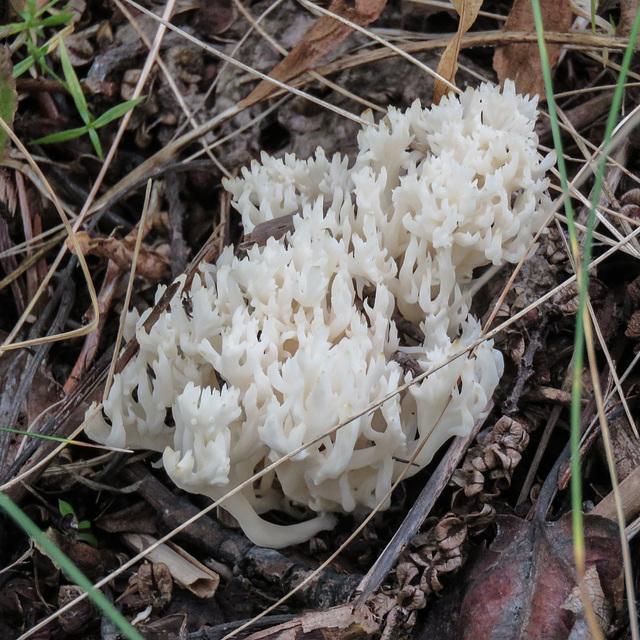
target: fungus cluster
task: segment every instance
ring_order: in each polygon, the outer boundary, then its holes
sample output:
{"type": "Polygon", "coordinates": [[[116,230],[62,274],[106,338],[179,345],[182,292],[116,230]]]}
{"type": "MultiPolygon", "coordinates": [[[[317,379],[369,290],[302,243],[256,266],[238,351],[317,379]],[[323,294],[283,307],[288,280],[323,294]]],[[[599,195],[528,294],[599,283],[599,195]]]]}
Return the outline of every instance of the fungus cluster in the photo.
{"type": "Polygon", "coordinates": [[[424,110],[417,101],[405,113],[392,109],[377,126],[372,121],[358,135],[359,152],[352,165],[338,154],[328,159],[320,148],[311,159],[263,157],[226,184],[248,235],[268,220],[291,215],[292,227],[282,238],[271,237],[238,256],[229,246],[215,264],[202,265],[188,292],[182,290],[148,333],[141,327],[149,312],[129,314],[127,336],[137,335],[140,352],[116,377],[103,411],[86,427],[90,437],[105,444],[160,451],[167,474],[182,489],[217,499],[275,461],[304,444],[322,438],[222,503],[255,544],[277,548],[301,542],[334,525],[334,512],[366,513],[379,503],[426,438],[407,475],[420,471],[449,437],[468,433],[485,409],[503,371],[502,355],[486,342],[326,437],[321,435],[411,380],[415,372],[400,365],[398,351],[427,372],[479,338],[481,326],[468,310],[475,268],[520,260],[550,211],[545,174],[554,159],[539,159],[535,131],[536,100],[519,96],[508,82],[502,92],[486,84],[424,110]],[[303,521],[279,526],[260,516],[275,508],[303,521]],[[420,340],[399,339],[397,319],[402,318],[419,328],[420,340]],[[191,302],[186,310],[182,296],[189,294],[191,302]]]}

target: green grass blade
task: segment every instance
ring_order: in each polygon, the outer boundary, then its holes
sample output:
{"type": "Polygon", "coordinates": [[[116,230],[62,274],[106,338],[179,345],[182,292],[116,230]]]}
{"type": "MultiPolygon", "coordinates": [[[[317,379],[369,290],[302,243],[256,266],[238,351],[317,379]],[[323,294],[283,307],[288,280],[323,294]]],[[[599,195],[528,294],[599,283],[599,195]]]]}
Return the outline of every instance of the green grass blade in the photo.
{"type": "Polygon", "coordinates": [[[85,124],[85,126],[55,133],[38,139],[32,142],[31,144],[46,144],[62,142],[82,136],[88,132],[89,128],[85,124]]]}
{"type": "MultiPolygon", "coordinates": [[[[17,107],[17,99],[16,84],[13,73],[10,50],[3,47],[0,51],[0,118],[11,128],[17,107]]],[[[3,128],[0,132],[0,158],[4,153],[9,138],[3,128]]]]}
{"type": "MultiPolygon", "coordinates": [[[[582,296],[583,288],[586,294],[588,273],[584,273],[580,285],[579,307],[576,316],[576,327],[574,341],[574,363],[572,385],[571,424],[571,437],[572,505],[574,546],[576,554],[576,564],[580,567],[584,567],[584,538],[583,531],[581,474],[579,449],[581,421],[581,378],[584,360],[584,314],[585,300],[582,296]]],[[[563,152],[563,148],[557,114],[550,68],[548,62],[548,56],[544,39],[544,28],[540,9],[539,0],[532,0],[535,21],[552,132],[561,182],[562,191],[565,197],[564,205],[573,255],[579,256],[579,245],[563,152]]]]}
{"type": "Polygon", "coordinates": [[[42,66],[45,65],[45,57],[48,52],[48,44],[41,47],[38,47],[29,41],[25,44],[30,55],[16,65],[15,64],[13,75],[15,79],[21,75],[37,62],[42,66]]]}
{"type": "Polygon", "coordinates": [[[53,15],[42,19],[38,19],[35,25],[39,28],[54,26],[69,23],[73,19],[74,15],[73,13],[61,13],[59,14],[53,15]]]}
{"type": "Polygon", "coordinates": [[[59,44],[60,57],[63,70],[68,89],[73,99],[79,114],[86,125],[90,125],[91,121],[85,97],[76,73],[71,63],[63,40],[61,40],[59,44]]]}
{"type": "Polygon", "coordinates": [[[134,108],[144,100],[146,96],[142,96],[135,99],[130,100],[118,105],[114,106],[99,117],[93,122],[93,127],[98,128],[107,124],[112,121],[121,117],[134,108]]]}
{"type": "Polygon", "coordinates": [[[35,61],[33,56],[29,56],[18,63],[14,67],[14,73],[13,71],[14,78],[18,78],[29,69],[33,65],[35,61]]]}
{"type": "Polygon", "coordinates": [[[117,626],[125,637],[130,640],[144,640],[142,635],[135,629],[103,594],[93,586],[91,582],[73,563],[20,509],[6,494],[0,492],[0,506],[38,545],[41,550],[58,565],[73,582],[86,591],[97,607],[101,609],[117,626]]]}
{"type": "Polygon", "coordinates": [[[102,161],[103,158],[102,148],[100,142],[99,137],[93,125],[91,125],[88,132],[93,145],[96,152],[98,156],[102,161]]]}
{"type": "Polygon", "coordinates": [[[46,435],[22,430],[5,427],[0,427],[0,431],[20,435],[27,436],[58,442],[69,444],[73,444],[75,441],[64,438],[53,436],[46,435]]]}
{"type": "MultiPolygon", "coordinates": [[[[572,386],[571,431],[572,508],[574,547],[577,566],[584,565],[585,552],[582,510],[583,506],[580,464],[581,399],[582,391],[581,377],[583,368],[585,341],[585,326],[589,268],[592,254],[593,234],[598,203],[606,169],[606,151],[617,122],[628,72],[640,28],[640,12],[637,12],[623,60],[605,130],[602,153],[599,159],[593,188],[582,259],[578,266],[580,279],[574,348],[574,365],[572,386]]],[[[558,156],[558,167],[560,172],[572,252],[578,259],[579,247],[571,203],[557,115],[551,75],[544,39],[544,29],[538,0],[532,0],[539,48],[540,52],[554,143],[558,156]]],[[[634,640],[639,637],[632,576],[626,572],[631,563],[625,561],[625,583],[629,602],[631,633],[634,640]]],[[[621,543],[624,557],[628,560],[629,550],[623,523],[621,523],[621,543]]]]}
{"type": "MultiPolygon", "coordinates": [[[[36,16],[38,17],[40,16],[51,9],[57,4],[59,0],[51,0],[51,1],[42,7],[41,9],[37,10],[36,16]]],[[[35,4],[35,9],[37,9],[37,1],[35,4]]]]}
{"type": "Polygon", "coordinates": [[[19,435],[62,443],[66,444],[91,448],[103,448],[112,451],[131,453],[133,451],[126,449],[121,449],[109,447],[104,447],[101,445],[65,438],[53,436],[17,429],[5,427],[0,427],[0,431],[4,432],[13,433],[19,435]]]}

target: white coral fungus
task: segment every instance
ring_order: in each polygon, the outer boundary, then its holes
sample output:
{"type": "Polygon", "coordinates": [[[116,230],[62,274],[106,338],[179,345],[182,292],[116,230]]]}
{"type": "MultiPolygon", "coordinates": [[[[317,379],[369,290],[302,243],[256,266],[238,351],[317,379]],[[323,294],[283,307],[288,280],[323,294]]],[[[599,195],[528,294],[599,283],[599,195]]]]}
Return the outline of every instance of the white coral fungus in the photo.
{"type": "MultiPolygon", "coordinates": [[[[268,465],[359,412],[413,378],[392,355],[403,351],[427,372],[480,337],[480,324],[469,312],[468,292],[476,267],[520,260],[550,210],[545,173],[554,159],[539,160],[535,131],[536,100],[516,95],[514,85],[507,83],[502,93],[487,84],[424,110],[417,101],[405,113],[392,109],[379,125],[369,124],[358,134],[359,152],[352,167],[339,154],[329,159],[320,148],[312,159],[263,157],[226,184],[247,233],[272,218],[293,214],[293,229],[283,238],[252,246],[242,258],[227,247],[215,265],[203,265],[190,290],[192,310],[178,294],[148,334],[141,326],[147,316],[131,314],[129,336],[135,334],[140,344],[139,355],[116,377],[102,415],[86,428],[93,438],[109,445],[162,450],[165,470],[180,488],[218,499],[268,465]],[[394,313],[419,326],[425,340],[410,347],[400,344],[394,313]]],[[[424,438],[429,438],[407,473],[412,475],[425,466],[448,437],[467,434],[486,407],[503,370],[501,354],[485,341],[471,354],[459,358],[329,436],[324,437],[223,503],[254,543],[275,548],[298,543],[333,525],[333,512],[366,512],[381,502],[424,438]],[[305,507],[316,517],[290,525],[271,524],[258,515],[274,508],[302,518],[305,507]]]]}

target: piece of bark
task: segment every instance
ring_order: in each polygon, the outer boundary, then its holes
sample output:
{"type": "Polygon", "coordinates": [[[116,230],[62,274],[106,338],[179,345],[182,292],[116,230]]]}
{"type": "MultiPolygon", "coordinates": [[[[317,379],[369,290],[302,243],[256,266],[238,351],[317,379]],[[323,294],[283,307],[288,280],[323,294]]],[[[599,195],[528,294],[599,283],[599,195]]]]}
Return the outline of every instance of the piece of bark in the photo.
{"type": "MultiPolygon", "coordinates": [[[[9,428],[15,428],[21,411],[33,389],[33,382],[38,370],[45,361],[53,342],[46,342],[37,345],[31,349],[22,351],[10,364],[6,376],[6,382],[0,395],[0,424],[9,428]]],[[[75,284],[69,276],[75,266],[74,260],[65,269],[55,292],[47,303],[28,333],[28,338],[31,339],[59,334],[63,329],[71,310],[75,296],[75,284]]],[[[20,451],[9,444],[16,440],[15,435],[8,432],[1,432],[0,437],[0,474],[4,474],[15,462],[14,454],[19,457],[20,451]]],[[[34,442],[26,441],[25,449],[34,442]]],[[[36,446],[42,446],[39,441],[36,446]]],[[[24,443],[20,440],[20,447],[24,443]]]]}
{"type": "Polygon", "coordinates": [[[296,617],[287,613],[286,615],[276,615],[266,616],[256,619],[237,620],[202,629],[187,635],[185,640],[222,640],[229,634],[242,626],[244,630],[245,635],[239,634],[235,637],[241,640],[245,638],[250,633],[277,626],[283,623],[293,620],[296,617]]]}
{"type": "MultiPolygon", "coordinates": [[[[619,489],[626,522],[629,523],[640,514],[640,467],[636,467],[620,484],[619,489]]],[[[597,504],[590,513],[608,518],[612,520],[616,520],[616,510],[613,492],[611,492],[597,504]]]]}
{"type": "Polygon", "coordinates": [[[165,191],[168,204],[168,218],[171,231],[171,250],[170,254],[171,258],[171,274],[174,279],[185,270],[188,264],[188,260],[189,248],[184,238],[183,230],[186,212],[186,207],[180,194],[180,190],[184,181],[184,177],[171,172],[166,175],[165,182],[166,187],[165,191]]]}
{"type": "Polygon", "coordinates": [[[393,313],[392,320],[395,324],[398,330],[408,338],[420,345],[424,343],[425,335],[419,327],[411,323],[398,313],[393,313]]]}
{"type": "MultiPolygon", "coordinates": [[[[588,99],[581,100],[579,104],[572,108],[565,111],[564,114],[573,127],[579,132],[584,131],[598,120],[606,117],[609,112],[613,98],[614,91],[605,91],[593,97],[588,99]]],[[[539,119],[536,125],[536,132],[543,143],[552,143],[552,132],[550,119],[547,118],[543,119],[539,119]]]]}
{"type": "Polygon", "coordinates": [[[408,353],[398,350],[392,354],[392,359],[401,366],[405,374],[410,372],[414,378],[424,374],[425,372],[416,359],[409,355],[408,353]]]}
{"type": "MultiPolygon", "coordinates": [[[[151,562],[164,564],[168,569],[175,582],[195,595],[200,598],[210,598],[214,596],[220,582],[220,577],[214,572],[200,562],[190,554],[173,543],[168,542],[160,545],[148,553],[147,557],[151,562]]],[[[138,553],[154,544],[157,540],[151,536],[137,533],[125,533],[122,538],[138,553]]]]}

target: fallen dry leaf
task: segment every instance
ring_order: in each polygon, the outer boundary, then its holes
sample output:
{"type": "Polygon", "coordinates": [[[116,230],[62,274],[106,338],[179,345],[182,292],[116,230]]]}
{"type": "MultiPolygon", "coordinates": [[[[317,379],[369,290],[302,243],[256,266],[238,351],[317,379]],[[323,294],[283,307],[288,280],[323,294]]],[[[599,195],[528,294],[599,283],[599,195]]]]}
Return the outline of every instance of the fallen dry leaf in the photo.
{"type": "Polygon", "coordinates": [[[620,20],[616,32],[616,36],[628,36],[630,33],[639,8],[639,4],[638,0],[620,0],[620,20]]]}
{"type": "MultiPolygon", "coordinates": [[[[553,638],[557,640],[567,640],[576,623],[582,624],[582,615],[576,613],[568,603],[575,603],[576,572],[574,563],[571,515],[567,514],[555,522],[526,521],[510,516],[500,517],[498,534],[491,546],[470,569],[468,585],[461,608],[458,637],[462,640],[482,640],[492,638],[553,638]]],[[[603,597],[592,600],[593,609],[598,613],[609,607],[619,611],[621,606],[623,584],[622,559],[617,526],[611,520],[587,514],[584,519],[585,550],[587,573],[593,577],[592,567],[596,570],[603,597]]],[[[587,587],[588,595],[596,592],[587,587]]]]}
{"type": "MultiPolygon", "coordinates": [[[[284,59],[271,70],[269,76],[281,82],[286,82],[306,71],[316,62],[327,54],[338,44],[345,40],[353,29],[342,22],[330,16],[322,16],[316,21],[284,59]]],[[[348,0],[334,0],[327,10],[362,27],[368,25],[379,17],[386,4],[386,0],[355,0],[355,6],[348,0]]],[[[241,103],[246,107],[252,105],[266,98],[277,89],[276,85],[264,79],[241,103]]]]}
{"type": "MultiPolygon", "coordinates": [[[[105,238],[92,238],[85,232],[78,232],[76,238],[83,255],[96,255],[113,261],[121,270],[126,272],[131,269],[135,245],[135,237],[127,236],[121,240],[113,237],[105,238]]],[[[165,255],[141,246],[136,261],[136,275],[143,277],[150,282],[158,282],[169,274],[169,260],[165,255]]],[[[74,252],[71,242],[67,241],[70,249],[74,252]]]]}
{"type": "MultiPolygon", "coordinates": [[[[501,84],[508,78],[514,80],[518,93],[544,96],[545,94],[540,56],[537,44],[514,43],[496,48],[493,65],[501,84]]],[[[540,0],[540,6],[544,27],[546,31],[567,32],[571,24],[573,12],[569,0],[540,0]]],[[[512,31],[536,33],[531,0],[515,0],[502,31],[512,31]]],[[[554,69],[562,50],[562,45],[547,44],[547,50],[550,68],[554,69]]]]}
{"type": "MultiPolygon", "coordinates": [[[[605,597],[596,567],[592,565],[585,573],[584,585],[598,622],[600,631],[604,634],[610,625],[614,611],[612,605],[605,597]]],[[[589,630],[579,586],[576,586],[561,607],[573,612],[576,617],[569,640],[580,639],[590,640],[594,637],[589,630]]]]}
{"type": "Polygon", "coordinates": [[[137,573],[130,577],[125,591],[115,601],[128,611],[138,611],[150,606],[155,610],[163,610],[170,603],[173,591],[173,580],[169,569],[165,564],[145,561],[139,568],[137,573]]]}
{"type": "MultiPolygon", "coordinates": [[[[450,83],[455,85],[455,77],[458,67],[457,61],[460,50],[462,36],[468,31],[475,21],[482,4],[482,0],[451,0],[460,18],[457,32],[443,53],[438,66],[437,73],[450,83]]],[[[439,78],[436,78],[434,89],[434,104],[438,104],[443,96],[449,94],[449,86],[439,78]]]]}

